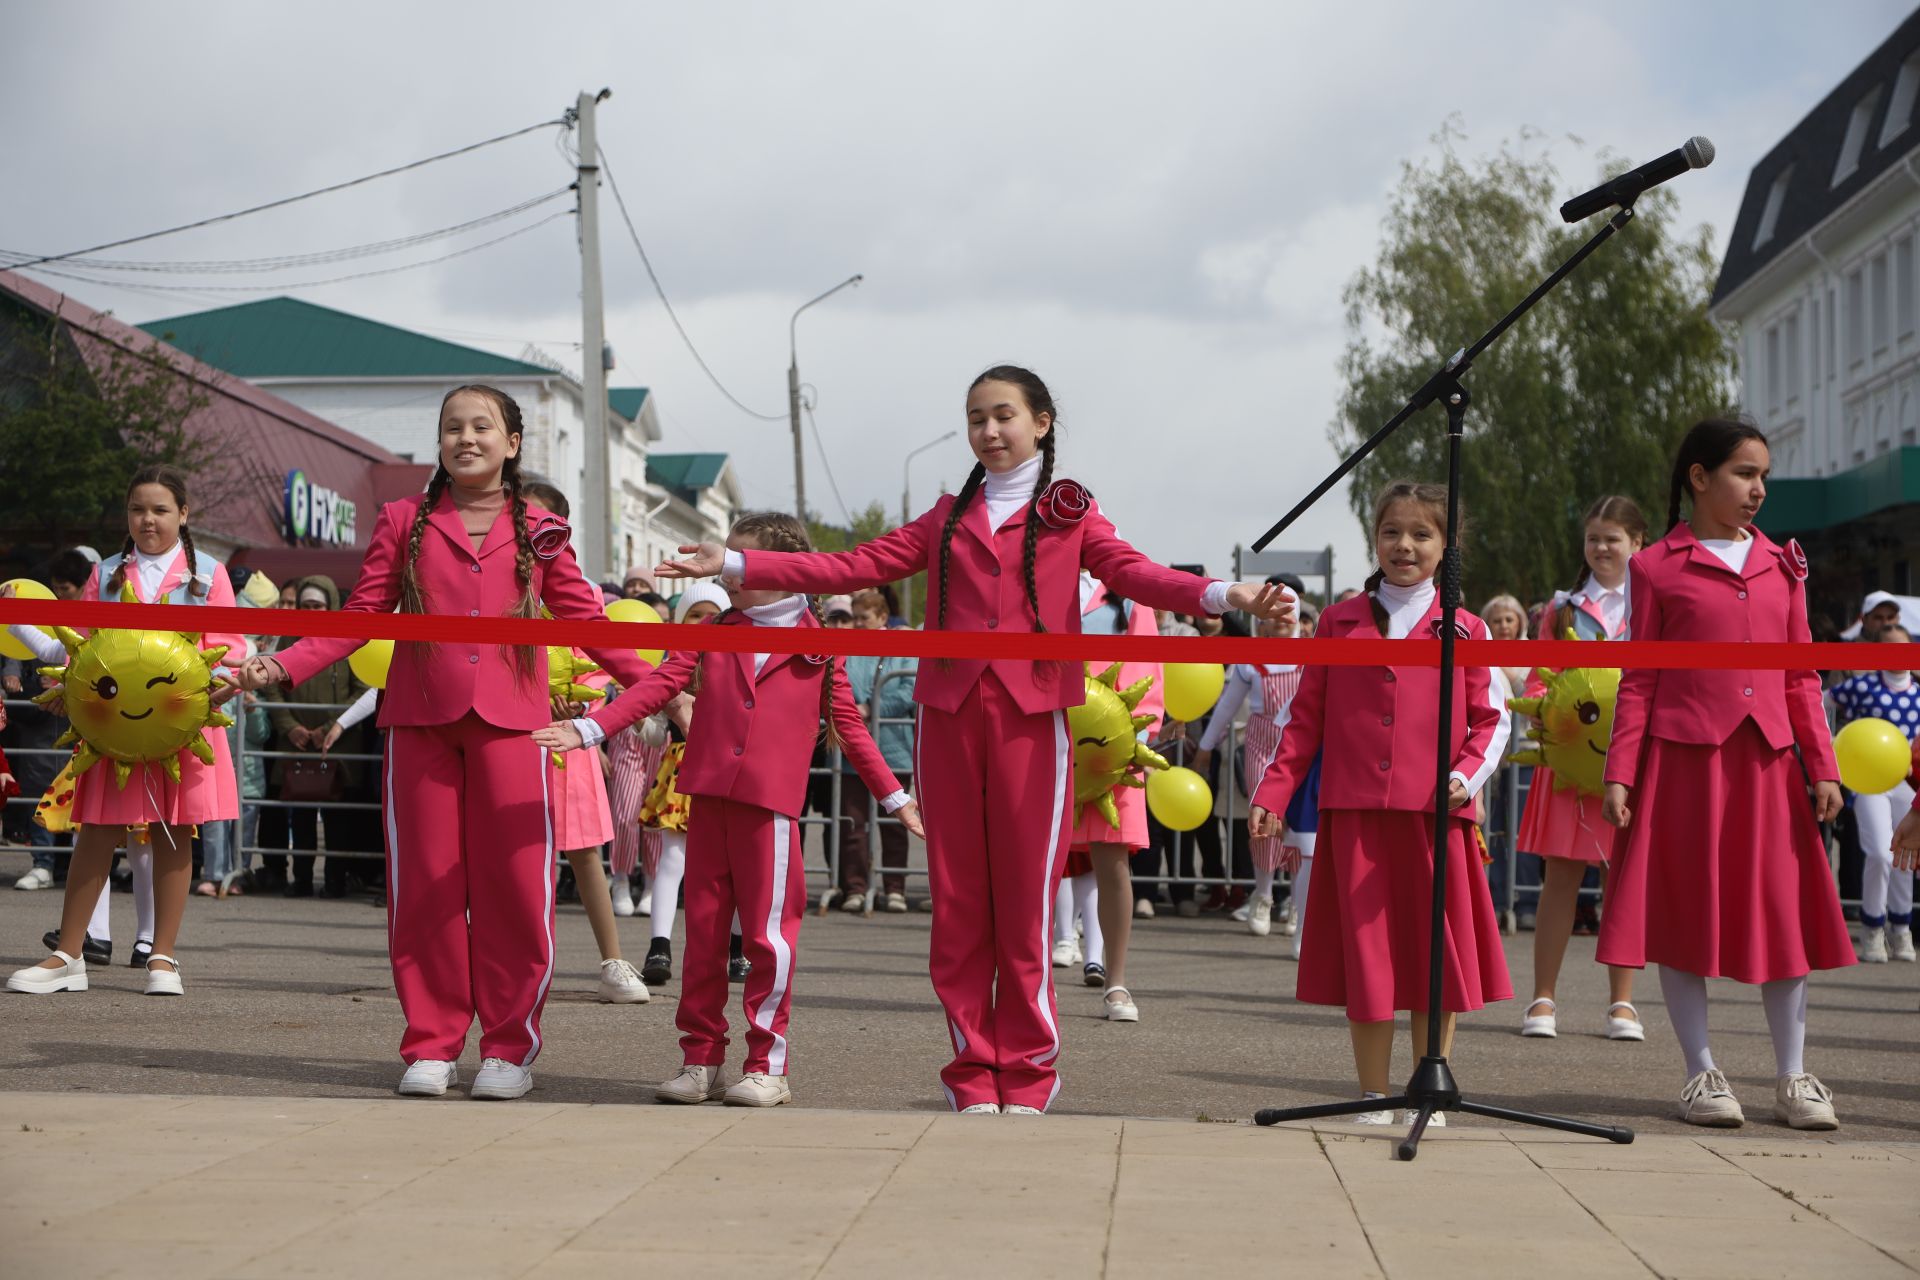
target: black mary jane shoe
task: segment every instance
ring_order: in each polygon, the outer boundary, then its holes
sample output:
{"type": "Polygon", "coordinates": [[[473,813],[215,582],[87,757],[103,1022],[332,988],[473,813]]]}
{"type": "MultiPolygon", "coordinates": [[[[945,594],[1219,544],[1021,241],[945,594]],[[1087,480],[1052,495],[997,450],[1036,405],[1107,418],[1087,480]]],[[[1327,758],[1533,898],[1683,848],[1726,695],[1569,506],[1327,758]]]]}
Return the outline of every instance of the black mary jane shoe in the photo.
{"type": "Polygon", "coordinates": [[[650,988],[662,986],[672,978],[672,956],[670,940],[657,937],[652,940],[641,970],[643,982],[650,988]]]}
{"type": "Polygon", "coordinates": [[[744,983],[753,968],[752,963],[743,956],[743,941],[741,935],[736,934],[731,936],[728,974],[730,983],[744,983]]]}
{"type": "Polygon", "coordinates": [[[1083,984],[1090,988],[1103,988],[1106,984],[1107,973],[1103,965],[1097,962],[1089,962],[1083,968],[1083,984]]]}
{"type": "MultiPolygon", "coordinates": [[[[84,939],[82,950],[82,958],[87,964],[106,965],[111,963],[112,943],[87,935],[84,939]]],[[[60,939],[60,932],[57,928],[44,934],[42,940],[43,946],[50,952],[58,950],[60,939]]]]}
{"type": "Polygon", "coordinates": [[[145,939],[136,939],[128,963],[130,967],[144,971],[147,967],[149,958],[153,955],[153,944],[151,940],[145,939]]]}

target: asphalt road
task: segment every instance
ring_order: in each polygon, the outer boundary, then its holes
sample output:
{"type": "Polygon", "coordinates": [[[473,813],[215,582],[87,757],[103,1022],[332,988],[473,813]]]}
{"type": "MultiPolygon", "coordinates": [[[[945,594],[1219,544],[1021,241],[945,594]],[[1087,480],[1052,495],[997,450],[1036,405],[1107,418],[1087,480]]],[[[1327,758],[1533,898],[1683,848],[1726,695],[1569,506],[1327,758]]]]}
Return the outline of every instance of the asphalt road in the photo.
{"type": "MultiPolygon", "coordinates": [[[[0,992],[0,1088],[185,1094],[387,1096],[398,1078],[400,1017],[387,966],[383,912],[367,902],[251,897],[192,901],[180,951],[188,994],[183,1000],[147,999],[124,962],[95,973],[91,992],[41,998],[0,992]]],[[[1134,1026],[1102,1021],[1099,994],[1061,971],[1062,1112],[1243,1120],[1259,1107],[1346,1099],[1355,1089],[1344,1020],[1338,1010],[1296,1003],[1288,939],[1254,939],[1223,916],[1137,922],[1130,979],[1143,1015],[1134,1026]]],[[[924,968],[929,916],[807,917],[801,937],[791,1036],[797,1106],[925,1111],[945,1106],[935,1078],[948,1044],[924,968]]],[[[1607,985],[1589,939],[1574,939],[1561,992],[1562,1034],[1556,1041],[1520,1040],[1517,1004],[1502,1004],[1463,1019],[1453,1063],[1464,1092],[1477,1100],[1674,1133],[1686,1130],[1669,1116],[1683,1076],[1654,980],[1637,992],[1650,1037],[1643,1045],[1601,1039],[1607,985]]],[[[1807,1062],[1833,1089],[1847,1139],[1920,1141],[1920,965],[1891,964],[1814,975],[1807,1062]]],[[[582,909],[563,905],[558,933],[562,963],[546,1013],[535,1096],[554,1101],[643,1102],[679,1062],[673,1019],[677,978],[644,1006],[613,1007],[595,1001],[596,957],[582,909]]],[[[1771,1122],[1772,1055],[1756,988],[1714,983],[1715,1054],[1747,1107],[1750,1129],[1785,1133],[1771,1122]]],[[[40,959],[38,936],[58,918],[59,894],[0,891],[0,964],[8,969],[40,959]]],[[[1531,934],[1507,940],[1515,990],[1530,991],[1531,934]]],[[[639,917],[620,922],[629,959],[643,956],[651,922],[639,917]]],[[[131,898],[115,895],[113,923],[121,955],[132,934],[131,898]]],[[[24,857],[0,854],[0,873],[8,884],[25,866],[24,857]]],[[[1395,1076],[1410,1063],[1402,1038],[1395,1076]]]]}

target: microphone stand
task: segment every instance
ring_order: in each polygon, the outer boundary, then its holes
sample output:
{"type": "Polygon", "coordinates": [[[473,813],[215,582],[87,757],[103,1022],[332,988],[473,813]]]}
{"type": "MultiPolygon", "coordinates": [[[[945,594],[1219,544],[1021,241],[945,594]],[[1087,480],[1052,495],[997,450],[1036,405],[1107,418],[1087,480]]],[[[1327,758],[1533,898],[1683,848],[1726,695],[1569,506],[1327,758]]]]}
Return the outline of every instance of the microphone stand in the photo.
{"type": "Polygon", "coordinates": [[[1461,594],[1459,529],[1460,452],[1470,394],[1461,380],[1478,356],[1593,252],[1633,218],[1630,199],[1594,235],[1475,343],[1451,356],[1404,405],[1287,514],[1252,544],[1255,552],[1264,548],[1414,414],[1438,402],[1446,410],[1448,441],[1447,529],[1441,568],[1440,693],[1434,827],[1427,1006],[1428,1026],[1426,1050],[1401,1094],[1394,1097],[1261,1110],[1254,1117],[1257,1125],[1403,1108],[1416,1112],[1411,1129],[1395,1150],[1399,1160],[1411,1161],[1433,1114],[1452,1111],[1601,1138],[1620,1144],[1632,1143],[1632,1129],[1527,1112],[1475,1102],[1463,1097],[1442,1048],[1442,979],[1450,813],[1447,804],[1454,709],[1455,621],[1461,594]]]}

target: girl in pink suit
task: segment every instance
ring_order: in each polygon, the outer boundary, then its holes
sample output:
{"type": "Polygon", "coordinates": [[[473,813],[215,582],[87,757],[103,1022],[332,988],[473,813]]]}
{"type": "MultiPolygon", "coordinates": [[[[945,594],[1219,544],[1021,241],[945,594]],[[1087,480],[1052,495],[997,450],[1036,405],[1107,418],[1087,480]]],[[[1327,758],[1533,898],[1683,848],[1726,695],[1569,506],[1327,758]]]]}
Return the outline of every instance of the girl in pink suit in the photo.
{"type": "MultiPolygon", "coordinates": [[[[622,957],[613,900],[601,862],[602,848],[613,839],[614,830],[601,751],[596,746],[566,767],[552,758],[549,762],[554,838],[573,872],[579,899],[589,921],[600,957],[598,996],[604,1003],[646,1004],[651,996],[639,972],[622,957]]],[[[530,510],[567,519],[571,505],[558,489],[541,481],[522,486],[530,510]]],[[[580,683],[604,691],[610,682],[604,671],[589,672],[580,683]]],[[[564,703],[554,694],[553,709],[559,715],[582,713],[580,705],[564,703]]],[[[572,649],[573,658],[585,658],[584,650],[572,649]]]]}
{"type": "MultiPolygon", "coordinates": [[[[1052,907],[1072,818],[1071,744],[1065,712],[1084,699],[1083,664],[1001,658],[963,658],[922,663],[914,694],[920,708],[914,778],[927,818],[933,921],[929,970],[947,1016],[954,1057],[940,1075],[950,1105],[962,1112],[1042,1112],[1058,1091],[1055,1061],[1060,1047],[1049,958],[1052,907]]],[[[978,462],[957,495],[946,495],[913,522],[850,551],[829,554],[729,553],[716,544],[682,548],[696,557],[660,567],[671,578],[726,574],[752,588],[842,593],[928,571],[929,600],[938,630],[1077,632],[1080,620],[1079,571],[1084,567],[1129,601],[1182,613],[1217,613],[1236,606],[1274,615],[1290,610],[1289,593],[1204,580],[1154,564],[1120,538],[1081,485],[1052,479],[1056,415],[1045,383],[1026,369],[1000,365],[975,378],[967,399],[968,438],[978,462]]]]}
{"type": "MultiPolygon", "coordinates": [[[[1386,1095],[1395,1011],[1411,1009],[1416,1057],[1426,1045],[1439,671],[1433,666],[1343,667],[1306,666],[1275,756],[1251,803],[1249,825],[1253,838],[1278,836],[1281,814],[1320,752],[1318,866],[1306,912],[1297,993],[1303,1002],[1345,1005],[1360,1086],[1367,1098],[1386,1095]]],[[[1448,800],[1446,929],[1441,1051],[1449,1056],[1455,1014],[1512,996],[1485,870],[1471,836],[1471,803],[1498,766],[1509,731],[1508,714],[1485,667],[1456,670],[1448,800]]],[[[1439,486],[1401,482],[1387,487],[1374,507],[1374,545],[1379,568],[1368,580],[1368,592],[1324,610],[1316,634],[1323,637],[1433,638],[1443,615],[1433,579],[1445,538],[1446,491],[1439,486]]],[[[1456,616],[1464,638],[1486,638],[1486,624],[1463,609],[1456,616]]],[[[1361,1123],[1392,1123],[1391,1111],[1372,1111],[1356,1117],[1361,1123]]]]}
{"type": "MultiPolygon", "coordinates": [[[[676,787],[693,800],[687,835],[685,952],[679,1010],[684,1066],[655,1092],[658,1101],[695,1104],[722,1097],[728,1105],[767,1107],[789,1102],[787,1029],[798,935],[806,899],[799,827],[813,750],[822,718],[870,791],[915,834],[923,834],[914,802],[902,791],[869,735],[845,679],[831,658],[794,654],[675,651],[658,669],[585,719],[559,722],[533,736],[544,746],[569,750],[620,731],[668,704],[698,679],[699,714],[690,725],[676,787]],[[744,989],[747,1052],[743,1077],[729,1088],[724,1079],[728,939],[737,910],[751,967],[744,989]]],[[[734,606],[710,625],[819,628],[804,596],[776,590],[733,591],[734,606]]],[[[804,526],[792,516],[766,512],[737,521],[728,544],[738,549],[803,551],[809,544],[804,526]]]]}
{"type": "MultiPolygon", "coordinates": [[[[1536,768],[1516,837],[1517,850],[1541,856],[1545,866],[1534,939],[1535,994],[1522,1021],[1521,1036],[1548,1039],[1557,1036],[1556,985],[1574,923],[1580,888],[1589,868],[1609,860],[1614,832],[1602,819],[1600,797],[1555,788],[1552,771],[1541,765],[1536,768]]],[[[1630,497],[1608,496],[1595,503],[1584,520],[1582,581],[1572,592],[1556,596],[1548,610],[1542,638],[1564,640],[1570,630],[1581,640],[1620,639],[1626,624],[1627,560],[1644,546],[1647,520],[1630,497]]],[[[1615,965],[1609,971],[1611,1005],[1606,1010],[1608,1039],[1642,1041],[1645,1035],[1632,1001],[1633,969],[1615,965]]],[[[1525,695],[1537,698],[1546,688],[1537,668],[1529,677],[1525,695]]]]}
{"type": "MultiPolygon", "coordinates": [[[[202,732],[215,757],[209,766],[184,749],[178,754],[179,780],[175,782],[157,761],[137,766],[123,786],[117,784],[112,761],[98,763],[75,780],[71,817],[79,826],[64,899],[59,948],[41,965],[17,971],[8,981],[8,989],[32,993],[87,990],[88,982],[81,952],[88,919],[101,899],[114,854],[129,827],[145,827],[153,861],[155,931],[146,969],[146,995],[183,995],[177,964],[172,957],[189,889],[193,829],[197,824],[239,817],[238,781],[224,730],[208,728],[202,732]]],[[[81,598],[118,602],[127,587],[140,603],[234,605],[234,595],[223,564],[195,550],[188,521],[191,507],[185,477],[170,467],[154,466],[139,471],[130,482],[127,500],[128,536],[121,552],[95,565],[81,598]]],[[[13,628],[45,664],[60,665],[67,661],[63,646],[37,628],[13,628]]],[[[199,638],[202,649],[225,646],[233,664],[246,655],[246,641],[241,635],[206,633],[199,638]]],[[[234,691],[224,682],[214,696],[221,703],[234,691]]]]}
{"type": "MultiPolygon", "coordinates": [[[[552,721],[544,647],[438,642],[397,644],[379,719],[388,736],[383,777],[391,956],[406,1027],[400,1054],[409,1065],[398,1090],[407,1096],[438,1096],[458,1080],[454,1064],[477,1015],[483,1063],[471,1093],[479,1099],[519,1098],[532,1087],[531,1064],[541,1047],[540,1016],[553,974],[554,835],[546,756],[526,735],[552,721]]],[[[579,573],[565,520],[528,508],[520,473],[521,415],[513,399],[492,387],[468,386],[448,393],[439,416],[439,463],[424,495],[387,504],[381,510],[347,611],[426,613],[474,618],[537,617],[542,606],[561,619],[603,619],[602,595],[579,573]]],[[[242,680],[250,689],[290,679],[297,684],[358,646],[352,638],[311,638],[248,662],[242,680]]],[[[650,670],[631,649],[588,651],[617,681],[631,686],[650,670]]]]}
{"type": "MultiPolygon", "coordinates": [[[[1113,828],[1092,806],[1081,808],[1069,837],[1072,852],[1085,851],[1091,862],[1092,895],[1074,892],[1084,914],[1089,904],[1095,918],[1087,936],[1098,936],[1102,943],[1098,977],[1103,986],[1103,1016],[1111,1022],[1138,1022],[1138,1008],[1125,982],[1133,903],[1130,856],[1149,844],[1144,790],[1122,786],[1113,793],[1121,824],[1113,828]]],[[[1158,635],[1154,611],[1124,599],[1084,571],[1081,578],[1081,629],[1083,633],[1158,635]]],[[[1144,739],[1153,738],[1163,711],[1163,672],[1160,663],[1124,663],[1119,677],[1118,688],[1125,689],[1145,678],[1154,683],[1133,713],[1154,719],[1141,733],[1144,739]]],[[[1088,974],[1095,974],[1094,956],[1088,951],[1088,974]]],[[[1096,672],[1105,664],[1091,664],[1096,672]]]]}
{"type": "MultiPolygon", "coordinates": [[[[1725,977],[1760,985],[1778,1069],[1774,1114],[1795,1129],[1836,1129],[1830,1091],[1803,1066],[1807,973],[1855,963],[1818,823],[1834,818],[1842,802],[1818,676],[1810,670],[1625,670],[1605,775],[1604,816],[1622,832],[1615,840],[1598,951],[1602,963],[1635,967],[1658,962],[1663,994],[1687,1063],[1679,1117],[1693,1124],[1735,1128],[1744,1114],[1709,1052],[1706,978],[1725,977]]],[[[1807,563],[1796,542],[1779,548],[1751,525],[1764,496],[1771,456],[1762,432],[1738,421],[1708,420],[1695,425],[1682,442],[1672,476],[1669,535],[1632,558],[1629,581],[1630,639],[1807,643],[1810,638],[1804,595],[1807,563]],[[1692,499],[1688,523],[1678,521],[1683,493],[1692,499]]]]}

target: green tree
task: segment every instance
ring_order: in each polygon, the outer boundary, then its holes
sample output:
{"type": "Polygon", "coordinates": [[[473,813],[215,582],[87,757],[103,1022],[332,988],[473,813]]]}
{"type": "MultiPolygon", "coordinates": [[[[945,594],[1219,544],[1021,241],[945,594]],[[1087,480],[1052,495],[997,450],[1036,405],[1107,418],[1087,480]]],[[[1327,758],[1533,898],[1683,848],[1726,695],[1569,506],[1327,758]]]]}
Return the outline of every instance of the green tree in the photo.
{"type": "Polygon", "coordinates": [[[0,479],[0,520],[48,552],[81,539],[117,549],[124,530],[122,512],[128,477],[142,465],[158,462],[177,466],[194,477],[196,505],[205,506],[226,491],[227,453],[221,438],[188,422],[212,401],[209,391],[153,349],[124,349],[36,315],[8,309],[0,312],[0,479]]]}
{"type": "MultiPolygon", "coordinates": [[[[1705,313],[1716,266],[1708,227],[1682,232],[1672,193],[1658,189],[1640,198],[1631,221],[1477,361],[1465,380],[1473,396],[1462,455],[1466,602],[1474,607],[1501,590],[1535,601],[1572,581],[1581,564],[1579,518],[1598,495],[1622,492],[1642,504],[1657,537],[1665,516],[1672,451],[1689,424],[1733,402],[1732,351],[1705,313]]],[[[1349,341],[1341,364],[1345,385],[1329,438],[1344,453],[1373,433],[1448,355],[1478,337],[1600,226],[1597,221],[1566,228],[1555,211],[1564,188],[1550,160],[1507,143],[1486,159],[1464,159],[1456,149],[1463,136],[1451,122],[1435,138],[1436,155],[1406,164],[1384,220],[1378,258],[1351,280],[1345,292],[1349,341]]],[[[1374,494],[1395,478],[1445,481],[1444,413],[1436,406],[1405,426],[1353,471],[1350,503],[1370,535],[1374,494]]]]}

